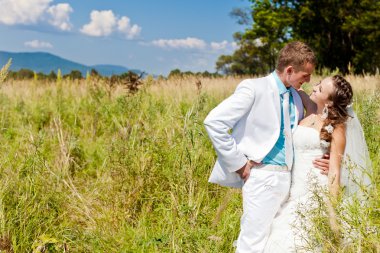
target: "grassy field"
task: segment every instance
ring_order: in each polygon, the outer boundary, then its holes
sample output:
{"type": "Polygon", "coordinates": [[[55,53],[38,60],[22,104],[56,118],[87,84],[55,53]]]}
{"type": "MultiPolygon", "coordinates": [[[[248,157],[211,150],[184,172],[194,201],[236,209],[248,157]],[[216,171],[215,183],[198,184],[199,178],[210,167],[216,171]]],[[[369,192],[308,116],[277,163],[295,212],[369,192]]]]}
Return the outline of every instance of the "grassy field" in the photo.
{"type": "MultiPolygon", "coordinates": [[[[207,136],[202,122],[210,110],[231,93],[242,78],[231,77],[215,79],[189,77],[166,80],[146,79],[140,91],[132,96],[121,84],[111,88],[103,81],[92,80],[74,81],[63,80],[52,83],[33,81],[6,81],[0,88],[0,220],[0,249],[4,252],[85,252],[233,252],[232,242],[238,237],[240,216],[242,212],[240,191],[221,187],[206,182],[215,159],[215,153],[207,136]]],[[[362,122],[369,148],[374,170],[373,175],[374,187],[370,190],[369,199],[364,207],[353,208],[351,225],[358,230],[360,239],[343,248],[332,240],[327,252],[380,252],[380,205],[379,173],[380,167],[380,76],[347,76],[355,91],[354,107],[362,122]]],[[[316,75],[310,83],[318,82],[322,77],[316,75]]]]}

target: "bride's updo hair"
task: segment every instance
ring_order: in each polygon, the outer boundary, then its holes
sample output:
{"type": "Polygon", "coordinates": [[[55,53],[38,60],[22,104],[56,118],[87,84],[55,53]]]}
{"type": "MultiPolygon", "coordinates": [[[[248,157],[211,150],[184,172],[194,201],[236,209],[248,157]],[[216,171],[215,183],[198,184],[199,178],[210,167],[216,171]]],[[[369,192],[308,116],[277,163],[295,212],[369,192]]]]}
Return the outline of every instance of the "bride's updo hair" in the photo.
{"type": "MultiPolygon", "coordinates": [[[[351,85],[346,79],[339,75],[334,75],[332,79],[334,91],[329,98],[333,103],[327,107],[328,111],[327,117],[324,121],[320,134],[320,139],[325,141],[331,144],[332,136],[332,132],[335,127],[341,124],[344,124],[350,116],[347,111],[347,107],[352,103],[353,93],[351,85]]],[[[331,147],[329,145],[328,149],[331,147]]]]}

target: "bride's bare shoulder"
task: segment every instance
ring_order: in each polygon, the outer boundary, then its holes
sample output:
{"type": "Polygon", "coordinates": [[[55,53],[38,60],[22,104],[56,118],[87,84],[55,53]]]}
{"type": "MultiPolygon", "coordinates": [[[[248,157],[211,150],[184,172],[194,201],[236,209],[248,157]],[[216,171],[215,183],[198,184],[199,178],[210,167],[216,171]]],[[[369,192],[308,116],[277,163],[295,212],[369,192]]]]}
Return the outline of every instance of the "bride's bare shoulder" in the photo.
{"type": "Polygon", "coordinates": [[[334,127],[334,130],[332,134],[332,141],[336,144],[341,145],[345,145],[346,139],[346,128],[345,124],[339,124],[334,127]]]}

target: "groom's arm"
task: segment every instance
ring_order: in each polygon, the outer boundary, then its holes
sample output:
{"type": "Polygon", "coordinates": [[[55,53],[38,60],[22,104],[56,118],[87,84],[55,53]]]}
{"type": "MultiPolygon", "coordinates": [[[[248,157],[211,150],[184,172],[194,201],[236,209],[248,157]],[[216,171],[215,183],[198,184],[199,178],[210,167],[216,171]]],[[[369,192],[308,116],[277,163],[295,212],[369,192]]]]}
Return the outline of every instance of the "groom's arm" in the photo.
{"type": "Polygon", "coordinates": [[[218,160],[221,166],[231,172],[237,171],[243,168],[247,165],[248,159],[238,148],[235,139],[231,136],[230,131],[241,118],[251,109],[254,102],[254,91],[252,87],[252,81],[248,80],[245,80],[239,84],[235,92],[221,103],[209,113],[204,122],[205,127],[212,142],[218,156],[218,160]]]}
{"type": "Polygon", "coordinates": [[[328,175],[330,162],[330,155],[328,154],[324,154],[322,158],[318,158],[313,161],[313,163],[314,167],[321,170],[321,174],[328,175]]]}
{"type": "Polygon", "coordinates": [[[248,160],[246,164],[241,168],[235,172],[244,180],[244,182],[248,179],[250,175],[250,171],[253,166],[259,165],[262,163],[258,163],[251,160],[248,160]]]}

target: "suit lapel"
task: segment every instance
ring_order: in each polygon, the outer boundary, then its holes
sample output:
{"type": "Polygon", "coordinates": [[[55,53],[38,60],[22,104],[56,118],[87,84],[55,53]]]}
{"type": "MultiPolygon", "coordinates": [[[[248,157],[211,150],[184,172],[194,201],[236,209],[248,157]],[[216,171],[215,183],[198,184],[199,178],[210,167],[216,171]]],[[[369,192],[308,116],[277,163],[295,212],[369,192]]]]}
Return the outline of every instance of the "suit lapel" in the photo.
{"type": "Polygon", "coordinates": [[[279,91],[276,82],[275,77],[274,79],[273,74],[270,74],[268,77],[270,85],[271,92],[273,96],[273,99],[275,107],[277,114],[278,123],[281,125],[281,104],[280,100],[279,91]]]}
{"type": "Polygon", "coordinates": [[[293,100],[293,104],[295,112],[295,120],[294,125],[292,130],[293,134],[298,125],[299,121],[303,116],[303,106],[302,101],[297,91],[292,87],[290,89],[292,94],[293,100]]]}

